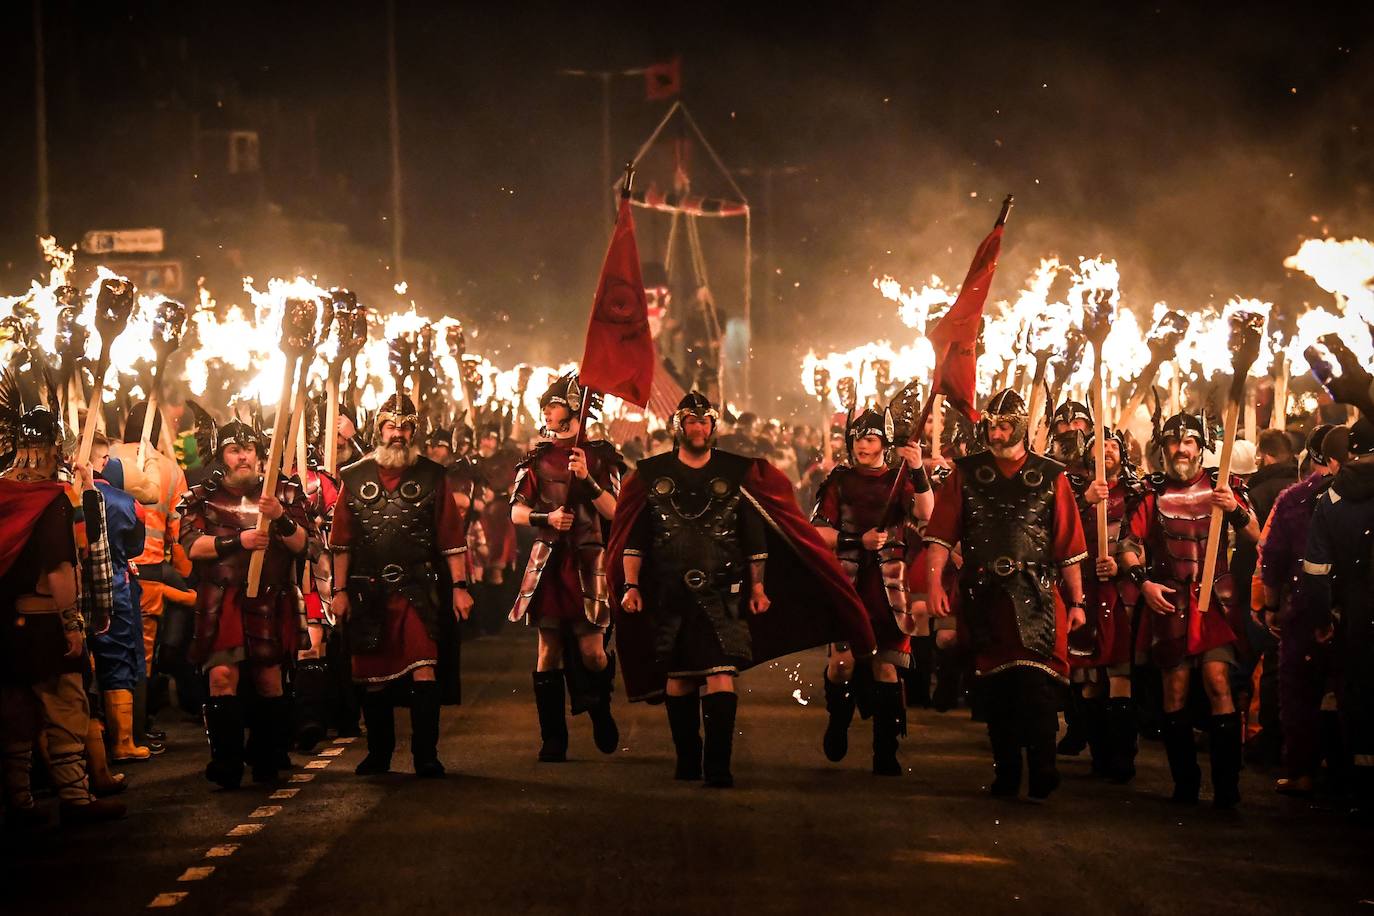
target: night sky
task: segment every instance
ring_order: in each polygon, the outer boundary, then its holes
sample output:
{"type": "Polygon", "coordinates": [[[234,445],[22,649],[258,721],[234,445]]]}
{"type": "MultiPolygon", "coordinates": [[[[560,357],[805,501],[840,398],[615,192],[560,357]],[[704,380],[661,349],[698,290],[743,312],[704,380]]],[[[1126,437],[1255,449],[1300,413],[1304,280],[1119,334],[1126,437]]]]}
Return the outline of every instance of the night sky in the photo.
{"type": "MultiPolygon", "coordinates": [[[[876,274],[918,283],[933,272],[956,284],[1006,191],[1018,196],[994,297],[1011,295],[1041,256],[1105,255],[1120,259],[1125,301],[1146,310],[1158,298],[1186,309],[1241,293],[1289,304],[1323,296],[1308,280],[1287,278],[1281,263],[1303,237],[1369,235],[1374,158],[1366,115],[1374,106],[1374,8],[1368,4],[1032,3],[672,4],[601,5],[401,3],[398,26],[407,254],[439,277],[433,305],[489,325],[535,329],[535,349],[551,359],[577,355],[556,336],[582,327],[609,226],[601,169],[599,85],[557,74],[561,68],[620,69],[682,57],[684,100],[728,166],[755,206],[755,339],[775,354],[902,334],[891,307],[870,288],[876,274]],[[760,168],[794,168],[775,178],[769,252],[760,168]],[[764,271],[775,265],[775,302],[765,302],[764,271]]],[[[54,229],[65,242],[96,226],[180,224],[174,194],[184,138],[140,137],[134,125],[151,111],[196,111],[211,119],[227,97],[294,117],[315,116],[315,176],[277,172],[266,179],[288,215],[342,222],[352,239],[388,257],[384,13],[383,3],[68,3],[46,4],[54,229]],[[162,184],[144,177],[165,156],[162,184]]],[[[0,51],[4,58],[0,257],[3,292],[15,292],[35,272],[31,4],[18,1],[0,11],[0,51]]],[[[645,101],[643,80],[623,77],[612,84],[613,156],[622,163],[648,134],[668,104],[645,101]]],[[[740,226],[722,221],[702,225],[716,299],[728,314],[739,310],[740,226]]],[[[666,217],[640,216],[644,258],[662,249],[666,217]]],[[[693,155],[694,188],[709,195],[727,190],[702,155],[693,155]]]]}

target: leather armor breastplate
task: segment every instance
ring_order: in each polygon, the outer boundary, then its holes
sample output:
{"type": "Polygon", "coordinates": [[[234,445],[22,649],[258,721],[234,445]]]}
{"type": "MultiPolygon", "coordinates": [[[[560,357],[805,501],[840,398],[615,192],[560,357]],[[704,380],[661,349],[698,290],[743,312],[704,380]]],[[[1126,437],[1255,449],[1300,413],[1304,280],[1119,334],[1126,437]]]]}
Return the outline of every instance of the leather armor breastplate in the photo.
{"type": "Polygon", "coordinates": [[[342,471],[348,507],[357,522],[357,535],[350,552],[351,559],[350,574],[372,574],[397,567],[403,571],[419,565],[433,562],[436,552],[435,539],[435,504],[443,472],[442,466],[423,460],[406,469],[394,490],[387,490],[383,484],[376,461],[364,460],[342,471]]]}
{"type": "Polygon", "coordinates": [[[1030,454],[1022,468],[1009,478],[1002,476],[991,453],[983,453],[958,461],[962,493],[963,531],[961,537],[964,560],[962,577],[971,599],[967,605],[973,613],[973,631],[977,642],[981,623],[977,620],[994,592],[1004,593],[1014,605],[1020,639],[1026,649],[1051,657],[1055,646],[1055,606],[1053,588],[1058,569],[1052,552],[1055,483],[1064,466],[1042,456],[1030,454]]]}
{"type": "Polygon", "coordinates": [[[1155,521],[1161,536],[1163,552],[1155,556],[1153,565],[1169,580],[1184,583],[1192,583],[1200,579],[1202,562],[1210,522],[1212,487],[1209,475],[1204,474],[1191,484],[1166,485],[1159,490],[1155,503],[1155,521]]]}
{"type": "Polygon", "coordinates": [[[725,475],[707,478],[703,486],[693,486],[670,469],[648,481],[647,504],[655,519],[651,559],[660,581],[683,581],[691,590],[735,584],[742,581],[745,567],[739,535],[740,481],[725,475]]]}

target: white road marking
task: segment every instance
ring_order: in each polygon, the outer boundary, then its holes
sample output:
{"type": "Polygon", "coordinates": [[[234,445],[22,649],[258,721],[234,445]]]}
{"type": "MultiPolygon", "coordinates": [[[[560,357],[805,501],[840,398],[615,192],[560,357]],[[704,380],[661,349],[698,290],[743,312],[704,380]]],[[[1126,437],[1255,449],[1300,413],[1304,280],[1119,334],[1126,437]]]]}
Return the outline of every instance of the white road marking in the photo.
{"type": "Polygon", "coordinates": [[[294,783],[307,783],[311,781],[315,778],[315,774],[303,773],[296,773],[290,775],[289,782],[294,783]]]}
{"type": "Polygon", "coordinates": [[[324,749],[318,756],[330,758],[336,757],[344,753],[347,748],[343,747],[333,747],[324,749]]]}
{"type": "Polygon", "coordinates": [[[343,737],[341,738],[336,738],[332,743],[335,745],[347,745],[356,741],[357,737],[343,737]]]}
{"type": "Polygon", "coordinates": [[[264,818],[273,817],[281,811],[283,806],[279,805],[267,805],[260,806],[252,811],[249,816],[252,818],[264,818]]]}
{"type": "Polygon", "coordinates": [[[188,892],[172,892],[159,894],[148,904],[147,908],[166,908],[175,906],[188,896],[188,892]]]}
{"type": "Polygon", "coordinates": [[[265,825],[260,823],[253,824],[241,824],[236,826],[229,831],[225,836],[237,837],[253,835],[261,831],[265,825]]]}
{"type": "Polygon", "coordinates": [[[187,868],[177,880],[181,882],[199,881],[209,877],[215,870],[215,866],[196,866],[187,868]]]}
{"type": "Polygon", "coordinates": [[[231,856],[240,848],[238,844],[225,844],[212,847],[206,852],[206,858],[219,858],[231,856]]]}
{"type": "Polygon", "coordinates": [[[288,799],[293,798],[300,790],[297,788],[287,788],[274,791],[269,797],[271,800],[288,799]]]}
{"type": "Polygon", "coordinates": [[[332,761],[332,758],[326,758],[324,759],[317,759],[307,762],[305,766],[306,769],[323,769],[329,766],[332,761]]]}

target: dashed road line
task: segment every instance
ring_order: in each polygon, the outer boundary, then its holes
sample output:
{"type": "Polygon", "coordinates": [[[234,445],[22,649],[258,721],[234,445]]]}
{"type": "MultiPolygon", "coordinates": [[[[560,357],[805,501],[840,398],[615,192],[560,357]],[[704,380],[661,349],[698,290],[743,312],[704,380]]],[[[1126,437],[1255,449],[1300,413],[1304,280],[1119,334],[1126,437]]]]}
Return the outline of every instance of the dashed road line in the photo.
{"type": "Polygon", "coordinates": [[[266,805],[255,808],[249,815],[250,818],[266,818],[273,817],[281,811],[283,806],[279,805],[266,805]]]}
{"type": "Polygon", "coordinates": [[[211,847],[206,853],[206,858],[221,858],[231,856],[240,848],[239,844],[224,844],[211,847]]]}
{"type": "Polygon", "coordinates": [[[300,790],[297,788],[288,788],[284,789],[279,789],[273,792],[269,795],[269,799],[274,800],[280,800],[293,798],[300,790]]]}
{"type": "Polygon", "coordinates": [[[325,758],[323,759],[317,759],[307,762],[305,766],[308,769],[315,770],[327,768],[332,761],[332,758],[325,758]]]}
{"type": "Polygon", "coordinates": [[[336,757],[344,753],[348,749],[345,747],[331,747],[321,751],[319,755],[321,757],[336,757]]]}
{"type": "Polygon", "coordinates": [[[307,773],[294,773],[290,775],[289,782],[294,783],[307,783],[311,781],[315,778],[315,774],[307,773]]]}
{"type": "Polygon", "coordinates": [[[264,826],[262,823],[245,823],[236,826],[226,833],[226,836],[235,837],[249,836],[256,834],[262,830],[264,826]]]}
{"type": "Polygon", "coordinates": [[[166,908],[175,906],[188,896],[188,892],[171,892],[159,894],[147,905],[147,908],[166,908]]]}
{"type": "Polygon", "coordinates": [[[177,879],[180,882],[187,882],[203,880],[215,872],[215,866],[194,866],[186,869],[177,879]]]}

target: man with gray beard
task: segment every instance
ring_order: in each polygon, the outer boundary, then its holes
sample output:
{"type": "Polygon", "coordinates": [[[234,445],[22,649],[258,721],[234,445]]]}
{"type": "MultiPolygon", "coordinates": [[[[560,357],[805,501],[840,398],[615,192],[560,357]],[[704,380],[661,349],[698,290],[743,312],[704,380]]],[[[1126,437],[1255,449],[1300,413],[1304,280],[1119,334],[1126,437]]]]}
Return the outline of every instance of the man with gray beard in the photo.
{"type": "Polygon", "coordinates": [[[378,445],[370,455],[340,471],[341,490],[329,536],[334,565],[333,613],[339,620],[349,619],[353,651],[353,680],[367,688],[363,704],[369,752],[355,770],[360,776],[388,773],[395,747],[394,707],[408,681],[412,731],[412,754],[416,776],[438,778],[446,773],[437,756],[441,698],[436,672],[440,660],[441,614],[450,612],[465,621],[472,607],[466,564],[465,516],[470,500],[457,501],[444,466],[419,454],[417,409],[409,398],[398,392],[383,404],[377,415],[378,445]],[[445,566],[452,596],[439,595],[441,563],[445,566]]]}
{"type": "Polygon", "coordinates": [[[1239,538],[1254,542],[1259,530],[1246,498],[1244,483],[1233,474],[1229,481],[1219,481],[1216,469],[1203,469],[1202,454],[1214,446],[1205,418],[1180,412],[1156,430],[1155,445],[1161,449],[1165,471],[1150,477],[1152,492],[1146,500],[1148,579],[1139,586],[1149,612],[1143,618],[1140,637],[1152,663],[1162,671],[1164,713],[1163,738],[1174,785],[1173,800],[1190,804],[1197,803],[1201,778],[1187,702],[1192,672],[1197,668],[1211,707],[1209,727],[1214,807],[1226,809],[1238,804],[1242,746],[1241,720],[1230,689],[1231,670],[1238,665],[1237,642],[1244,632],[1246,610],[1236,600],[1224,541],[1218,553],[1212,607],[1206,614],[1199,609],[1200,581],[1207,549],[1210,515],[1218,507],[1239,538]]]}
{"type": "Polygon", "coordinates": [[[295,478],[279,480],[275,494],[262,493],[261,464],[265,451],[262,435],[250,425],[235,420],[217,429],[207,416],[199,419],[198,448],[215,457],[215,468],[207,478],[190,489],[177,509],[182,518],[181,542],[198,575],[196,618],[190,660],[208,672],[210,697],[203,710],[211,754],[205,777],[226,789],[239,787],[245,763],[244,728],[250,732],[246,754],[255,782],[273,783],[289,743],[291,724],[290,700],[283,695],[282,666],[294,659],[300,636],[298,563],[315,531],[301,488],[295,478]],[[252,552],[266,551],[257,598],[249,598],[245,592],[252,552]],[[266,535],[257,531],[259,514],[272,520],[266,535]],[[247,675],[253,689],[240,692],[241,678],[247,675]]]}

